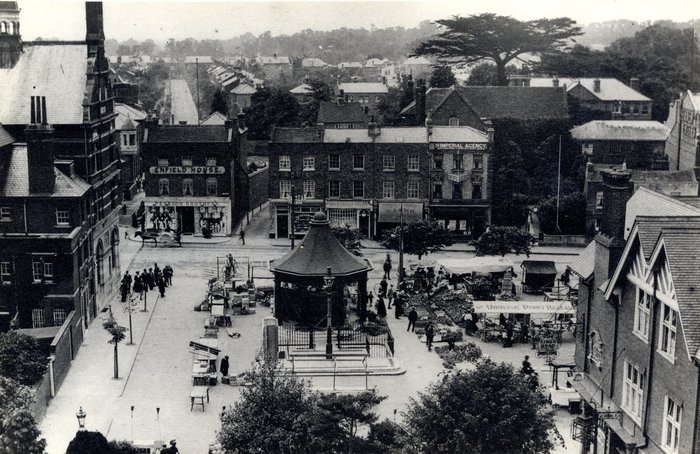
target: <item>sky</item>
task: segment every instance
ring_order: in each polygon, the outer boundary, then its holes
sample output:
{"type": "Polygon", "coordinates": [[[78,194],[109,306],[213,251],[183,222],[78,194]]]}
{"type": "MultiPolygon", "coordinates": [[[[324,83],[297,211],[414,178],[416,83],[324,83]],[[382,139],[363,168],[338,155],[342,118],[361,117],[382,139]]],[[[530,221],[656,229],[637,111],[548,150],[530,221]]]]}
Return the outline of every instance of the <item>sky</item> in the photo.
{"type": "MultiPolygon", "coordinates": [[[[303,29],[328,30],[344,27],[369,29],[373,25],[379,28],[397,26],[414,27],[424,20],[434,20],[455,15],[467,15],[489,12],[527,20],[544,17],[568,16],[583,24],[619,19],[628,19],[636,21],[652,21],[660,19],[683,21],[699,17],[698,0],[565,0],[478,0],[358,1],[245,1],[193,1],[171,0],[167,2],[149,2],[129,0],[104,0],[103,5],[106,37],[121,40],[132,38],[139,40],[150,38],[160,43],[170,38],[226,39],[248,32],[258,35],[270,30],[273,35],[294,33],[303,29]]],[[[23,39],[32,40],[38,37],[64,39],[84,39],[84,4],[76,0],[19,0],[21,28],[23,39]]]]}

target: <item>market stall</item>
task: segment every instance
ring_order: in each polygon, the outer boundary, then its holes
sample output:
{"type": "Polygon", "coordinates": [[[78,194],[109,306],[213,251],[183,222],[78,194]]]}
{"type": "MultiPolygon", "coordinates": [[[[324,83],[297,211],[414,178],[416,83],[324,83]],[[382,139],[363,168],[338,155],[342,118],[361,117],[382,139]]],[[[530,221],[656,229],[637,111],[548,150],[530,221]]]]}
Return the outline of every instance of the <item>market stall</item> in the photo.
{"type": "Polygon", "coordinates": [[[522,273],[523,293],[540,294],[553,288],[557,275],[557,270],[553,261],[525,260],[521,263],[522,273]]]}
{"type": "Polygon", "coordinates": [[[440,267],[448,274],[454,274],[461,275],[475,273],[485,274],[490,273],[503,273],[510,269],[512,269],[514,265],[512,261],[506,257],[483,256],[481,257],[474,257],[466,259],[442,259],[437,262],[440,267]]]}

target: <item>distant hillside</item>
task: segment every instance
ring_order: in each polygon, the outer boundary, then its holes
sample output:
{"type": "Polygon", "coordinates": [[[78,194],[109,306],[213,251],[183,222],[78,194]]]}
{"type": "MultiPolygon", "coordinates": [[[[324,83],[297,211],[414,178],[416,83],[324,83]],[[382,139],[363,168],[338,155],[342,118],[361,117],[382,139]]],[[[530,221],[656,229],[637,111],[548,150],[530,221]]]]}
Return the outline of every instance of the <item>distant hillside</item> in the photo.
{"type": "MultiPolygon", "coordinates": [[[[618,39],[632,36],[653,23],[651,21],[637,22],[624,19],[609,21],[592,23],[583,27],[584,34],[576,38],[576,42],[589,47],[600,48],[606,47],[618,39]]],[[[700,19],[696,19],[681,23],[666,20],[654,21],[653,24],[661,24],[673,28],[678,28],[683,29],[693,27],[700,33],[700,19]]]]}

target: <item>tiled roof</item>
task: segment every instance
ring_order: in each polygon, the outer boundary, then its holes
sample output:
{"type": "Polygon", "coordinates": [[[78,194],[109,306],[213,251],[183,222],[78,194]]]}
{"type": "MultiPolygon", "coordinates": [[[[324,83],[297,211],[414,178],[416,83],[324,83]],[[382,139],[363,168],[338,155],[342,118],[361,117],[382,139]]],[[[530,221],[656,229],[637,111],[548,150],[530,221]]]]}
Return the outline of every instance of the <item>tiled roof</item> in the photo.
{"type": "Polygon", "coordinates": [[[217,111],[215,111],[206,117],[201,121],[201,125],[224,125],[227,119],[225,115],[217,111]]]}
{"type": "MultiPolygon", "coordinates": [[[[441,88],[430,88],[426,94],[426,113],[430,116],[446,97],[458,95],[477,112],[480,117],[488,119],[511,118],[522,120],[553,119],[568,118],[568,111],[566,95],[563,88],[502,87],[478,86],[469,87],[441,88]]],[[[415,111],[415,100],[400,113],[404,115],[413,115],[415,111]]]]}
{"type": "MultiPolygon", "coordinates": [[[[625,101],[651,101],[650,99],[622,82],[614,78],[600,78],[600,92],[594,93],[594,87],[596,78],[579,78],[581,79],[562,77],[558,79],[558,86],[566,86],[567,91],[571,91],[575,86],[580,85],[585,88],[598,98],[605,101],[612,101],[616,100],[625,101]]],[[[552,87],[554,78],[544,78],[537,77],[529,79],[530,83],[530,87],[552,87]]]]}
{"type": "Polygon", "coordinates": [[[30,194],[29,187],[28,154],[26,145],[17,145],[8,150],[7,154],[0,156],[0,160],[7,160],[7,166],[0,165],[0,182],[4,182],[4,186],[0,186],[0,197],[30,197],[34,196],[49,197],[80,197],[90,189],[90,185],[77,176],[71,177],[66,175],[54,167],[55,177],[54,191],[50,194],[30,194]]]}
{"type": "Polygon", "coordinates": [[[25,43],[23,52],[14,68],[8,69],[0,69],[0,122],[7,125],[30,124],[30,96],[46,96],[48,123],[54,125],[77,124],[83,123],[83,105],[86,87],[87,53],[85,44],[64,43],[56,44],[25,43]]]}
{"type": "Polygon", "coordinates": [[[682,327],[689,358],[698,358],[698,350],[700,346],[700,304],[698,304],[698,294],[700,287],[700,239],[700,229],[678,228],[674,225],[662,228],[662,236],[666,259],[670,269],[679,310],[680,323],[682,327]]]}
{"type": "Polygon", "coordinates": [[[693,228],[700,229],[700,211],[697,216],[638,216],[636,222],[638,236],[645,259],[648,261],[651,257],[662,229],[670,225],[674,227],[685,228],[693,228]]]}
{"type": "MultiPolygon", "coordinates": [[[[654,187],[677,183],[694,183],[697,181],[693,170],[674,171],[664,170],[650,170],[628,169],[627,171],[632,174],[630,179],[635,185],[635,187],[644,186],[657,192],[661,192],[654,187]]],[[[602,164],[588,164],[586,174],[586,181],[591,182],[602,182],[601,171],[609,169],[618,169],[620,165],[602,164]]]]}
{"type": "Polygon", "coordinates": [[[306,84],[302,84],[300,85],[295,87],[288,91],[292,94],[308,94],[313,92],[313,88],[310,85],[306,84]]]}
{"type": "Polygon", "coordinates": [[[700,93],[690,93],[689,97],[691,101],[694,106],[696,111],[700,111],[700,93]]]}
{"type": "Polygon", "coordinates": [[[275,127],[272,131],[270,139],[270,143],[318,143],[322,142],[323,131],[315,127],[305,128],[295,128],[275,127]]]}
{"type": "Polygon", "coordinates": [[[302,59],[302,64],[301,62],[302,67],[318,67],[329,66],[327,63],[322,60],[318,58],[312,58],[306,58],[302,59]]]}
{"type": "Polygon", "coordinates": [[[14,138],[0,125],[0,147],[3,147],[10,144],[14,142],[14,138]]]}
{"type": "Polygon", "coordinates": [[[256,58],[259,63],[264,65],[269,64],[290,64],[290,58],[287,56],[261,56],[256,58]]]}
{"type": "Polygon", "coordinates": [[[595,262],[595,241],[591,241],[585,249],[575,258],[572,261],[567,267],[582,278],[587,279],[593,274],[595,262]]]}
{"type": "Polygon", "coordinates": [[[488,137],[486,133],[467,126],[458,127],[440,126],[433,126],[432,134],[429,138],[429,142],[466,143],[488,143],[488,137]]]}
{"type": "Polygon", "coordinates": [[[233,89],[231,91],[232,94],[243,95],[256,93],[257,90],[252,86],[246,83],[242,83],[237,86],[233,89]]]}
{"type": "Polygon", "coordinates": [[[349,103],[339,104],[335,102],[321,102],[319,106],[319,111],[317,119],[317,123],[337,123],[341,122],[348,123],[356,123],[367,124],[368,120],[367,115],[364,113],[361,105],[357,103],[349,103]]]}
{"type": "MultiPolygon", "coordinates": [[[[380,134],[375,138],[374,143],[428,143],[426,127],[402,127],[398,128],[392,127],[385,128],[380,128],[380,134]]],[[[368,133],[368,129],[329,129],[325,131],[324,138],[324,143],[339,143],[343,142],[360,143],[373,143],[372,137],[368,133]]]]}
{"type": "Polygon", "coordinates": [[[406,59],[403,63],[405,65],[430,65],[431,63],[427,58],[420,56],[416,56],[418,57],[410,57],[406,59]]]}
{"type": "Polygon", "coordinates": [[[343,90],[345,94],[353,94],[358,93],[363,94],[370,93],[368,94],[381,93],[388,93],[388,88],[385,84],[381,83],[356,82],[354,83],[342,83],[338,84],[338,90],[343,90]]]}
{"type": "Polygon", "coordinates": [[[671,130],[665,125],[656,121],[611,120],[595,120],[576,127],[571,130],[572,138],[579,140],[610,140],[633,141],[666,141],[671,130]]]}
{"type": "Polygon", "coordinates": [[[639,216],[700,216],[700,209],[669,196],[657,192],[642,186],[633,195],[627,202],[625,213],[625,238],[627,238],[636,218],[639,216]]]}
{"type": "Polygon", "coordinates": [[[231,85],[236,84],[240,82],[240,80],[239,78],[234,76],[235,77],[230,77],[226,79],[222,82],[222,87],[227,87],[231,85]]]}
{"type": "Polygon", "coordinates": [[[180,142],[199,143],[222,143],[229,142],[228,131],[224,126],[218,125],[210,126],[212,125],[159,125],[154,127],[152,126],[147,128],[144,135],[144,143],[176,143],[180,142]]]}
{"type": "Polygon", "coordinates": [[[114,111],[118,114],[115,120],[115,129],[118,130],[135,129],[134,121],[143,121],[147,116],[146,112],[124,103],[114,103],[114,111]]]}

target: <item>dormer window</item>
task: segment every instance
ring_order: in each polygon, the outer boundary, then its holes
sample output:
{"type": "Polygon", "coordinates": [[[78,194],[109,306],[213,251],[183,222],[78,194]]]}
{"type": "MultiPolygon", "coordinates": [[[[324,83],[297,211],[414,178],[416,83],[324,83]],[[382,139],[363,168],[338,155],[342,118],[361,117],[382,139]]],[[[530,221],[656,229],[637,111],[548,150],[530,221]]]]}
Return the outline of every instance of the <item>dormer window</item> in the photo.
{"type": "Polygon", "coordinates": [[[459,118],[457,117],[450,117],[448,121],[448,125],[451,127],[455,127],[459,126],[459,118]]]}

